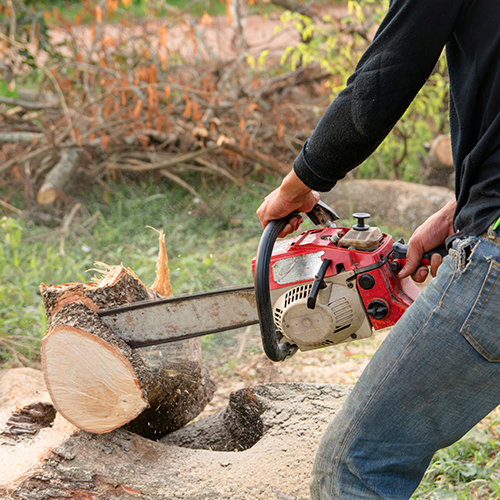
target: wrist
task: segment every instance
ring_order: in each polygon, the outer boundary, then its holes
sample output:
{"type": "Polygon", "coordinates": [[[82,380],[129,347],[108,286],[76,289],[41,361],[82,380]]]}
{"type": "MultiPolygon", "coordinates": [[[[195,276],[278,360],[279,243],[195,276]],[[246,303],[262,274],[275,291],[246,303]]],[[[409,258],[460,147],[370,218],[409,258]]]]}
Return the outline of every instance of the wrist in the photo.
{"type": "Polygon", "coordinates": [[[453,221],[457,203],[455,199],[451,199],[438,213],[440,217],[442,225],[447,228],[448,235],[454,234],[453,221]]]}
{"type": "Polygon", "coordinates": [[[279,189],[281,195],[283,199],[289,203],[299,203],[303,201],[312,191],[312,189],[305,185],[298,177],[293,170],[283,179],[283,180],[279,189]]]}

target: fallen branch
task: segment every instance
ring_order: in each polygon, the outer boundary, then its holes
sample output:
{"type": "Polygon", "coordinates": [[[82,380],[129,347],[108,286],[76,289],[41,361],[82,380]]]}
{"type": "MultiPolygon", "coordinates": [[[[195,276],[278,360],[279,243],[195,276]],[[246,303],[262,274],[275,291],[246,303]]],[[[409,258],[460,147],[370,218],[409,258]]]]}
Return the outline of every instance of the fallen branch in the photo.
{"type": "Polygon", "coordinates": [[[44,139],[45,135],[44,133],[24,132],[0,132],[0,142],[13,143],[35,143],[44,139]]]}
{"type": "Polygon", "coordinates": [[[16,165],[19,165],[27,161],[35,158],[49,151],[52,147],[51,145],[47,145],[34,150],[20,156],[17,156],[0,166],[0,173],[8,170],[16,165]]]}
{"type": "Polygon", "coordinates": [[[81,163],[83,156],[83,150],[79,148],[66,148],[62,150],[59,162],[55,165],[46,177],[42,185],[37,194],[37,202],[41,205],[47,205],[53,203],[58,196],[63,193],[66,186],[72,178],[75,171],[81,163]]]}
{"type": "Polygon", "coordinates": [[[187,162],[196,158],[214,151],[222,147],[218,145],[213,145],[206,148],[182,155],[172,155],[173,157],[167,160],[155,163],[143,163],[135,166],[115,164],[107,162],[106,167],[112,170],[118,170],[132,172],[142,172],[156,170],[160,170],[180,163],[187,162]]]}
{"type": "Polygon", "coordinates": [[[286,175],[290,172],[290,167],[282,163],[277,161],[265,154],[256,151],[252,151],[247,148],[243,149],[236,145],[225,142],[223,145],[224,148],[240,155],[243,157],[262,164],[262,165],[272,169],[286,175]]]}
{"type": "Polygon", "coordinates": [[[161,175],[173,181],[181,186],[187,190],[198,200],[200,205],[205,211],[210,212],[210,208],[204,203],[202,198],[200,194],[191,186],[176,175],[164,169],[160,170],[161,175]]]}
{"type": "Polygon", "coordinates": [[[36,110],[57,109],[60,107],[55,104],[44,103],[38,102],[32,102],[24,100],[10,98],[8,97],[0,96],[0,103],[5,104],[11,106],[19,106],[27,110],[35,111],[36,110]]]}

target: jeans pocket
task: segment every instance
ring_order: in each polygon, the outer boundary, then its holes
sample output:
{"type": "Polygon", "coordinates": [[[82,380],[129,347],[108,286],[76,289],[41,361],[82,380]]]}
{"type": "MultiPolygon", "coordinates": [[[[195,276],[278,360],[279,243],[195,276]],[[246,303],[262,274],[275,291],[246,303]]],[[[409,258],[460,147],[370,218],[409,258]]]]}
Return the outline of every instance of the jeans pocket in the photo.
{"type": "Polygon", "coordinates": [[[500,287],[496,284],[500,284],[500,263],[494,260],[490,260],[490,264],[477,298],[461,329],[461,333],[480,355],[490,362],[500,362],[500,329],[499,325],[500,305],[500,287]]]}

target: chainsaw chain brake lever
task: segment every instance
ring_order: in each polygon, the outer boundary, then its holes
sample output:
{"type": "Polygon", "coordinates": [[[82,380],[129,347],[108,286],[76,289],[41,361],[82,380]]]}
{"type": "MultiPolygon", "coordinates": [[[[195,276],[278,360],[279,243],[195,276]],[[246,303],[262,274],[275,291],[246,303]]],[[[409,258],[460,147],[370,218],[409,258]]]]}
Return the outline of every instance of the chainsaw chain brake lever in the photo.
{"type": "MultiPolygon", "coordinates": [[[[270,294],[269,280],[270,276],[270,265],[273,248],[278,236],[287,225],[291,217],[296,216],[300,212],[295,212],[282,219],[274,220],[269,222],[262,234],[258,248],[256,257],[254,277],[255,294],[263,347],[266,354],[272,361],[282,361],[286,358],[294,355],[299,350],[297,346],[288,342],[279,342],[278,333],[276,328],[270,294]]],[[[326,227],[336,227],[334,222],[340,218],[330,207],[320,200],[317,205],[307,214],[314,224],[326,227]]],[[[322,281],[318,280],[318,290],[322,281]]]]}
{"type": "Polygon", "coordinates": [[[340,218],[336,212],[330,207],[325,203],[319,200],[312,210],[306,214],[312,222],[316,225],[321,226],[327,228],[335,228],[336,226],[335,221],[339,220],[340,218]]]}

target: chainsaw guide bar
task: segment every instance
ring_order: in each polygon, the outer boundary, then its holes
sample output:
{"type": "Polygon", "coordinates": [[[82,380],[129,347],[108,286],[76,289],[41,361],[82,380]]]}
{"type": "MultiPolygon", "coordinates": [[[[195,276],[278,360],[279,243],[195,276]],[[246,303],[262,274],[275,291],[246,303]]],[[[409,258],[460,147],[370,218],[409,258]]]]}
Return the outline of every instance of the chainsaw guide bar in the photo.
{"type": "Polygon", "coordinates": [[[259,322],[256,305],[254,287],[248,286],[182,296],[178,296],[160,300],[139,302],[99,311],[97,315],[122,339],[132,347],[143,347],[173,342],[253,325],[259,322]]]}

